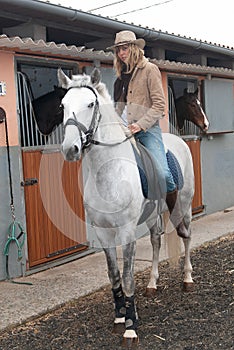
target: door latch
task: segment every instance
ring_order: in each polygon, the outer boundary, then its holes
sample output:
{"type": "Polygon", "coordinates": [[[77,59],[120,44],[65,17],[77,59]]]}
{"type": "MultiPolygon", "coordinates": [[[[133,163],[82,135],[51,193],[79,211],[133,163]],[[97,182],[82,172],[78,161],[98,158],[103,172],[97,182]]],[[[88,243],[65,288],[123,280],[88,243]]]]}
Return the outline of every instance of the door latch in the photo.
{"type": "Polygon", "coordinates": [[[25,180],[21,182],[21,186],[30,186],[34,185],[38,183],[38,179],[36,178],[29,178],[25,179],[25,180]]]}

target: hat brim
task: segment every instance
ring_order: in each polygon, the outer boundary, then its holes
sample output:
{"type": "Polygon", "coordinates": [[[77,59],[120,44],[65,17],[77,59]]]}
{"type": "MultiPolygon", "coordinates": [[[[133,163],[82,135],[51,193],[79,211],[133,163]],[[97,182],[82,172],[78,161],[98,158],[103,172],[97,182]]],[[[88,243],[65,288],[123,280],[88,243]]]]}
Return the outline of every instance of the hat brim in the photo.
{"type": "Polygon", "coordinates": [[[108,50],[113,50],[117,47],[129,44],[136,44],[139,48],[144,49],[145,45],[145,40],[141,38],[135,40],[122,42],[106,48],[108,50]]]}

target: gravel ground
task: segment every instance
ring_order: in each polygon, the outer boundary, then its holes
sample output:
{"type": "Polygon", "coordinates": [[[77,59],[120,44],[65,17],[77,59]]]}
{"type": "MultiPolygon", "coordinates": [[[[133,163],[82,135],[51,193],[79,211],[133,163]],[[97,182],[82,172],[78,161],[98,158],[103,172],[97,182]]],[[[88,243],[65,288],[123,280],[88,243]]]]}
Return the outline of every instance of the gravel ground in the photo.
{"type": "MultiPolygon", "coordinates": [[[[160,262],[160,277],[158,293],[156,298],[146,299],[144,295],[149,276],[149,269],[136,275],[136,298],[139,316],[139,327],[138,331],[140,342],[138,349],[145,350],[229,350],[234,349],[234,315],[233,308],[234,304],[233,297],[234,273],[234,235],[229,235],[214,242],[206,244],[192,252],[192,262],[194,269],[193,275],[195,283],[195,289],[187,294],[181,289],[183,257],[176,268],[170,267],[168,262],[160,262]]],[[[41,317],[5,332],[0,335],[0,350],[7,350],[90,350],[106,349],[111,350],[121,349],[121,336],[112,334],[113,318],[113,310],[110,285],[94,293],[79,299],[41,317]]]]}

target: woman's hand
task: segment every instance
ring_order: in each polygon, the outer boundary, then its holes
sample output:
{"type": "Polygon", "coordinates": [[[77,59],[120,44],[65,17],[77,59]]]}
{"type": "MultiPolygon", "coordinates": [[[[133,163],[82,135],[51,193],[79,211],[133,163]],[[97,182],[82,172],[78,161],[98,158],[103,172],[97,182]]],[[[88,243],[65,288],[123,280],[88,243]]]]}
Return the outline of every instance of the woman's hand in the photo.
{"type": "Polygon", "coordinates": [[[141,127],[136,123],[132,123],[134,124],[130,124],[128,127],[132,134],[134,134],[140,131],[141,131],[141,127]]]}

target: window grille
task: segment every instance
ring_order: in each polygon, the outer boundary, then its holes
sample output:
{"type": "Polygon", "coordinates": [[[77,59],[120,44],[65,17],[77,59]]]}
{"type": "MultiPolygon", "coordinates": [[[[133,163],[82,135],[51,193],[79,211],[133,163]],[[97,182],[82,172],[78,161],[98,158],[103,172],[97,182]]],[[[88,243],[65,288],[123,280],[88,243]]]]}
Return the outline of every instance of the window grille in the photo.
{"type": "Polygon", "coordinates": [[[26,75],[19,71],[17,74],[18,100],[18,109],[20,132],[20,139],[21,147],[39,147],[49,145],[61,145],[63,138],[63,127],[61,123],[49,136],[45,136],[40,133],[37,127],[35,119],[33,115],[34,111],[33,112],[32,100],[33,98],[30,86],[30,84],[27,79],[26,75]]]}

